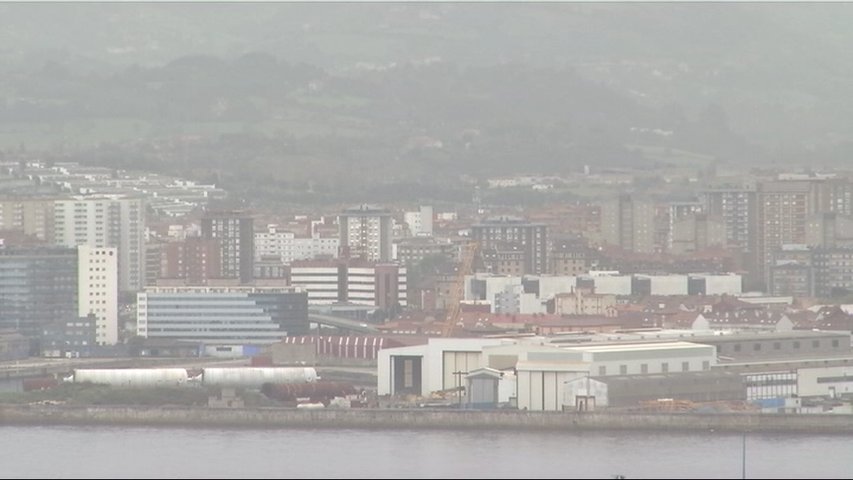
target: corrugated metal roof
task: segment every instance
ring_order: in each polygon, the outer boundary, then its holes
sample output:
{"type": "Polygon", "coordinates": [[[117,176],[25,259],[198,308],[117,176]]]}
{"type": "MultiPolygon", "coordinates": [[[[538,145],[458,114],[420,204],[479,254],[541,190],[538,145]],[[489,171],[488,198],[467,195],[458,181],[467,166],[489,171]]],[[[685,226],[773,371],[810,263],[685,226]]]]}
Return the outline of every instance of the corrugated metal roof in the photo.
{"type": "Polygon", "coordinates": [[[499,378],[503,375],[501,371],[493,368],[486,367],[482,367],[471,371],[468,373],[467,378],[473,378],[475,377],[486,376],[495,378],[499,378]]]}
{"type": "Polygon", "coordinates": [[[594,345],[574,346],[565,347],[563,348],[579,351],[595,353],[631,351],[664,350],[669,350],[689,348],[701,348],[706,349],[711,346],[696,343],[679,341],[672,342],[648,343],[620,344],[594,345]]]}

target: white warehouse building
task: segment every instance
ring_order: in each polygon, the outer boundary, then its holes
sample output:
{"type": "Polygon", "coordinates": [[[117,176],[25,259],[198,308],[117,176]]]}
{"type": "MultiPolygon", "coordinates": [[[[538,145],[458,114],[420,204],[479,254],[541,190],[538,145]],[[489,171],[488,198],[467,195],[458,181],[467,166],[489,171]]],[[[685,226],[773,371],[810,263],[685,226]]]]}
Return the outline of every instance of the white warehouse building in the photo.
{"type": "Polygon", "coordinates": [[[600,294],[608,294],[626,296],[632,294],[632,281],[633,277],[630,275],[608,274],[595,274],[590,271],[590,275],[594,284],[595,293],[600,294]]]}
{"type": "Polygon", "coordinates": [[[731,295],[740,295],[743,291],[743,283],[741,275],[732,273],[722,273],[718,274],[690,274],[690,283],[704,280],[704,289],[701,293],[708,295],[720,295],[724,294],[731,295]]]}
{"type": "Polygon", "coordinates": [[[571,276],[540,275],[542,276],[524,276],[524,282],[537,282],[538,286],[538,294],[540,299],[545,300],[553,298],[558,294],[565,293],[570,293],[577,289],[577,276],[571,276]]]}
{"type": "Polygon", "coordinates": [[[637,280],[648,279],[650,286],[650,294],[663,296],[670,295],[688,295],[688,279],[687,275],[634,275],[637,280]]]}
{"type": "Polygon", "coordinates": [[[496,275],[481,273],[473,275],[469,275],[465,277],[464,290],[464,300],[469,301],[483,300],[493,304],[497,294],[504,292],[507,287],[517,285],[522,285],[522,279],[520,276],[500,275],[496,275]]]}
{"type": "Polygon", "coordinates": [[[403,394],[426,395],[434,392],[464,385],[467,373],[484,366],[481,362],[483,348],[487,346],[509,344],[515,343],[510,339],[464,338],[450,338],[446,339],[430,338],[427,344],[408,347],[402,347],[379,350],[377,360],[378,383],[377,388],[378,395],[396,395],[403,394]]]}
{"type": "Polygon", "coordinates": [[[799,397],[825,397],[834,398],[842,396],[849,396],[853,391],[853,367],[849,366],[836,366],[832,367],[804,368],[797,369],[797,392],[799,397]]]}
{"type": "Polygon", "coordinates": [[[547,301],[562,293],[570,293],[579,288],[594,289],[594,293],[620,296],[641,295],[670,296],[695,295],[742,295],[742,275],[731,273],[652,274],[621,274],[616,271],[591,271],[587,274],[576,276],[518,275],[499,275],[482,273],[466,276],[465,283],[465,300],[484,300],[493,304],[495,296],[506,291],[507,287],[521,285],[526,292],[534,294],[539,300],[547,301]]]}
{"type": "MultiPolygon", "coordinates": [[[[515,370],[516,376],[511,379],[516,383],[515,404],[519,409],[556,411],[562,410],[568,384],[578,378],[590,377],[605,381],[602,377],[660,374],[709,371],[716,363],[716,350],[714,346],[680,341],[662,342],[599,344],[565,347],[541,343],[542,339],[512,339],[479,338],[475,339],[430,339],[427,345],[386,349],[380,350],[378,356],[378,395],[412,394],[425,396],[431,393],[464,385],[464,375],[481,368],[490,368],[500,371],[515,370]]],[[[606,399],[598,399],[597,404],[606,406],[606,399]]]]}
{"type": "Polygon", "coordinates": [[[673,342],[588,345],[562,348],[567,352],[575,352],[577,360],[590,363],[590,376],[601,377],[619,375],[676,373],[706,371],[716,365],[716,348],[712,345],[706,345],[688,342],[677,341],[673,342]]]}

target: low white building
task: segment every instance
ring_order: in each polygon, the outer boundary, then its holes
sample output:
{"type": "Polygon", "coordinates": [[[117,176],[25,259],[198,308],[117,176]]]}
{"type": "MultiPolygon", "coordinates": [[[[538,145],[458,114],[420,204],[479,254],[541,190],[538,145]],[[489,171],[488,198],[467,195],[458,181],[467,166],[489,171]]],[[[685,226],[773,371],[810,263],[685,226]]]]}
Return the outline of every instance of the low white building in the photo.
{"type": "Polygon", "coordinates": [[[608,387],[606,383],[587,377],[576,378],[569,381],[564,385],[563,410],[586,411],[593,411],[597,408],[608,407],[608,387]]]}
{"type": "Polygon", "coordinates": [[[623,296],[627,296],[632,294],[632,275],[606,274],[594,274],[590,271],[590,276],[594,285],[594,293],[601,294],[609,294],[623,296]]]}
{"type": "Polygon", "coordinates": [[[620,375],[672,373],[707,371],[717,364],[716,350],[714,346],[681,341],[673,342],[587,345],[564,347],[564,351],[577,353],[578,360],[591,363],[590,375],[597,377],[620,375]]]}
{"type": "Polygon", "coordinates": [[[479,273],[474,275],[465,276],[464,295],[464,301],[484,300],[493,304],[495,297],[498,293],[503,292],[508,286],[515,285],[522,285],[522,279],[520,276],[500,275],[496,275],[479,273]]]}
{"type": "Polygon", "coordinates": [[[647,279],[650,284],[650,294],[663,296],[672,295],[688,295],[688,275],[634,275],[639,280],[647,279]]]}
{"type": "Polygon", "coordinates": [[[577,276],[544,275],[534,276],[524,276],[524,281],[533,281],[538,282],[538,295],[541,300],[549,300],[559,294],[571,292],[576,289],[577,283],[577,276]]]}
{"type": "Polygon", "coordinates": [[[525,293],[523,285],[507,285],[503,291],[496,294],[493,301],[491,311],[498,314],[527,314],[546,313],[547,310],[545,306],[534,293],[525,293]]]}
{"type": "Polygon", "coordinates": [[[836,398],[842,396],[850,396],[853,392],[853,366],[835,366],[836,367],[801,368],[797,370],[797,391],[799,397],[823,397],[836,398]]]}
{"type": "Polygon", "coordinates": [[[740,295],[743,291],[743,283],[741,275],[732,273],[722,274],[690,274],[691,281],[695,279],[700,279],[704,280],[704,295],[740,295]]]}

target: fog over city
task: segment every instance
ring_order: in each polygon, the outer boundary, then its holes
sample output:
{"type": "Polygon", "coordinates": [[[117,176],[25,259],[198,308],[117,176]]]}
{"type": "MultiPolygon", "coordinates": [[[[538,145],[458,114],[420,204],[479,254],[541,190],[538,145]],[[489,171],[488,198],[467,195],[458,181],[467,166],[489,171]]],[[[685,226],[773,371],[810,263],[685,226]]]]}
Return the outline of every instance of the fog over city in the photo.
{"type": "Polygon", "coordinates": [[[216,460],[194,471],[203,477],[348,477],[352,468],[372,478],[528,477],[770,477],[843,478],[853,470],[848,451],[853,430],[853,99],[853,3],[742,2],[8,2],[0,0],[0,449],[17,459],[0,477],[169,477],[183,460],[166,452],[185,446],[216,460]],[[99,466],[116,442],[121,436],[164,462],[99,466]],[[812,445],[827,452],[800,463],[791,452],[812,445]],[[82,454],[38,445],[103,444],[82,454]],[[343,452],[336,462],[315,453],[330,442],[343,452]],[[264,463],[285,443],[291,464],[264,463]],[[666,465],[643,460],[662,450],[674,452],[666,465]],[[211,436],[193,444],[194,428],[211,436]],[[527,462],[504,462],[518,452],[527,462]]]}

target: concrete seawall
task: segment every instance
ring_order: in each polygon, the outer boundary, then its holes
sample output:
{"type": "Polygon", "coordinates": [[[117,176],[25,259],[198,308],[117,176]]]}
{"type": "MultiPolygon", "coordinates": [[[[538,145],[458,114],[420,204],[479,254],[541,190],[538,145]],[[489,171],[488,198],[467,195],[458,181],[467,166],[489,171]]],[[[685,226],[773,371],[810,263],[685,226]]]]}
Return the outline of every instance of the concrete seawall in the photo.
{"type": "Polygon", "coordinates": [[[383,428],[430,429],[520,429],[550,431],[596,430],[640,430],[750,432],[787,432],[853,435],[853,415],[731,414],[683,414],[569,413],[501,411],[376,409],[334,409],[308,410],[277,408],[247,408],[161,407],[2,405],[0,409],[0,425],[113,425],[258,428],[383,428]]]}

